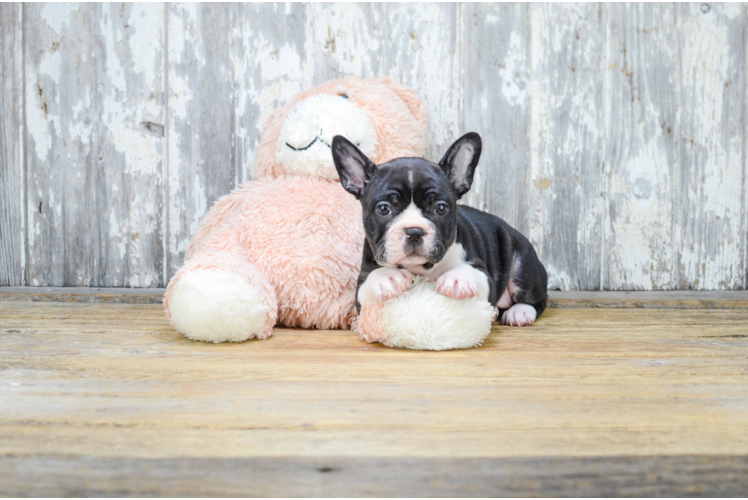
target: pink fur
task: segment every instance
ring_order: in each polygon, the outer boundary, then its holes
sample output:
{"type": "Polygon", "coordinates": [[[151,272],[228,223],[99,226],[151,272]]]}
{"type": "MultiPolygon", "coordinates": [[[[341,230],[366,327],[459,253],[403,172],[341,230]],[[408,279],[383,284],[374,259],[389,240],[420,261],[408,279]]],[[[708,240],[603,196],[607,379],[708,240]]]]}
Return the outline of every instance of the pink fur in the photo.
{"type": "Polygon", "coordinates": [[[290,327],[333,329],[349,329],[356,316],[355,293],[364,239],[360,203],[336,182],[310,177],[286,176],[280,163],[275,160],[276,143],[283,120],[293,105],[308,96],[320,93],[345,92],[354,103],[365,109],[375,128],[378,142],[373,159],[381,163],[400,156],[422,156],[425,145],[426,111],[413,92],[388,79],[345,78],[328,82],[298,96],[270,117],[257,157],[258,180],[249,182],[218,200],[201,222],[187,250],[187,261],[169,283],[164,301],[167,317],[172,320],[170,308],[175,288],[184,275],[195,269],[216,269],[237,274],[257,289],[269,311],[261,338],[270,336],[275,323],[290,327]]]}
{"type": "Polygon", "coordinates": [[[371,343],[381,343],[386,346],[391,347],[387,340],[387,333],[384,329],[381,323],[381,313],[384,306],[384,302],[378,302],[362,307],[361,312],[352,325],[352,329],[358,333],[360,338],[365,341],[371,343]]]}

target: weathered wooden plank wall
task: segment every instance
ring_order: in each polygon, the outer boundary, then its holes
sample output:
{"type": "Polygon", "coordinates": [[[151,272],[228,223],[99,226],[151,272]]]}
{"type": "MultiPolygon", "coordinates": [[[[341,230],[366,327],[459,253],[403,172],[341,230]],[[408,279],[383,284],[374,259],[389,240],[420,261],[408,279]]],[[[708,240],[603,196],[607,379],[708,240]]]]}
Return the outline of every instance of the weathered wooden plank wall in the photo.
{"type": "Polygon", "coordinates": [[[24,173],[22,127],[23,123],[22,72],[22,9],[20,4],[2,3],[0,7],[0,285],[24,285],[25,249],[23,215],[24,173]]]}
{"type": "Polygon", "coordinates": [[[348,75],[389,76],[415,89],[430,109],[428,156],[435,160],[459,134],[472,129],[484,135],[485,151],[469,203],[504,217],[531,238],[551,273],[551,287],[565,289],[739,289],[748,287],[748,165],[745,128],[748,81],[748,5],[727,4],[330,4],[25,4],[0,5],[0,285],[162,287],[181,264],[190,236],[215,199],[254,176],[253,160],[265,120],[275,108],[298,91],[327,79],[348,75]]]}

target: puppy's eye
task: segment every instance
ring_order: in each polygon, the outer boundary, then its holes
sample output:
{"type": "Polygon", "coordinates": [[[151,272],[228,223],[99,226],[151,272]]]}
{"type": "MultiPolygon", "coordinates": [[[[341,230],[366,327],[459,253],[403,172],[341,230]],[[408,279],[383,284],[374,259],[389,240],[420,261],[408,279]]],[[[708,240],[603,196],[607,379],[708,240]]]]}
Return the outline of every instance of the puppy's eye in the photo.
{"type": "Polygon", "coordinates": [[[346,93],[342,93],[340,94],[339,95],[339,96],[345,99],[349,99],[349,97],[346,93]]]}
{"type": "Polygon", "coordinates": [[[376,210],[379,215],[385,216],[390,214],[391,212],[391,208],[389,204],[387,203],[381,203],[376,206],[376,210]]]}
{"type": "Polygon", "coordinates": [[[447,212],[449,208],[448,204],[443,202],[436,203],[435,210],[438,215],[443,215],[447,212]]]}

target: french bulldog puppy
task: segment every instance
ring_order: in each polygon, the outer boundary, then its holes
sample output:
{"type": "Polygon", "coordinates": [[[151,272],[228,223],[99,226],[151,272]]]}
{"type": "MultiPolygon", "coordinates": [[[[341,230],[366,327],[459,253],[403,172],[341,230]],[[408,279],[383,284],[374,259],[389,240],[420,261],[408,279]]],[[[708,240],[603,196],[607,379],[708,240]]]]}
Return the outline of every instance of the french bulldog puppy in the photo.
{"type": "Polygon", "coordinates": [[[366,241],[358,284],[356,305],[359,313],[362,305],[395,297],[411,286],[416,274],[435,280],[437,292],[454,299],[479,298],[497,306],[503,325],[530,326],[544,310],[547,302],[547,273],[530,242],[521,234],[498,217],[457,203],[460,198],[469,191],[480,156],[483,141],[477,133],[468,133],[454,143],[438,164],[419,158],[398,158],[377,166],[353,144],[342,136],[335,136],[331,146],[334,162],[343,187],[362,203],[366,241]]]}

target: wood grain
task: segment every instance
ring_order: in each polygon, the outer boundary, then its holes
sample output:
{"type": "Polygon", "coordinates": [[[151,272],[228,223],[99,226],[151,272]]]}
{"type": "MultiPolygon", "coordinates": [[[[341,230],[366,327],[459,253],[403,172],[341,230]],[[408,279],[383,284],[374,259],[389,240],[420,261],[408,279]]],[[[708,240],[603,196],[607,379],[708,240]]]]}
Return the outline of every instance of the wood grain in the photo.
{"type": "Polygon", "coordinates": [[[25,246],[23,226],[24,193],[23,188],[25,184],[23,157],[23,41],[22,24],[23,6],[17,3],[2,3],[0,7],[0,286],[17,285],[25,284],[25,246]]]}
{"type": "Polygon", "coordinates": [[[530,65],[529,4],[463,3],[462,28],[465,76],[464,89],[464,132],[475,130],[480,132],[483,139],[483,151],[472,189],[466,198],[467,204],[500,216],[521,232],[528,234],[530,220],[529,191],[548,189],[545,183],[532,183],[530,177],[530,65]]]}
{"type": "Polygon", "coordinates": [[[748,489],[748,461],[746,457],[699,456],[544,458],[362,458],[358,457],[254,458],[209,459],[201,458],[178,458],[148,459],[69,457],[42,455],[0,457],[0,494],[7,496],[30,494],[47,497],[94,496],[129,496],[211,497],[234,496],[261,497],[649,497],[742,497],[748,489]]]}
{"type": "Polygon", "coordinates": [[[168,196],[168,243],[167,276],[172,276],[181,265],[190,239],[195,232],[199,222],[217,198],[228,193],[237,185],[238,169],[233,157],[233,139],[235,128],[232,83],[234,79],[231,48],[232,22],[228,4],[169,4],[167,8],[168,16],[168,196]]]}
{"type": "Polygon", "coordinates": [[[86,304],[0,302],[0,402],[0,457],[13,471],[11,481],[1,481],[3,495],[21,491],[58,494],[75,489],[135,495],[139,492],[184,493],[186,485],[215,494],[289,494],[320,485],[320,474],[329,474],[327,492],[411,492],[424,480],[423,492],[549,492],[557,485],[570,492],[686,492],[734,492],[744,488],[748,439],[747,310],[643,310],[549,309],[532,328],[495,327],[483,348],[438,353],[398,350],[362,342],[349,332],[281,329],[269,340],[232,344],[202,344],[181,339],[168,327],[160,305],[86,304]],[[254,471],[226,483],[217,479],[243,466],[254,471]],[[295,481],[283,480],[281,473],[259,474],[271,467],[294,472],[295,481]],[[142,481],[126,481],[148,468],[142,481]],[[471,489],[465,475],[476,480],[471,489]]]}
{"type": "Polygon", "coordinates": [[[150,4],[34,4],[25,7],[26,113],[29,270],[28,284],[36,286],[155,286],[162,284],[162,150],[164,121],[162,40],[164,25],[163,7],[150,4]]]}
{"type": "Polygon", "coordinates": [[[601,287],[603,200],[602,144],[605,103],[603,98],[602,71],[605,62],[603,8],[598,4],[537,4],[530,7],[532,66],[530,148],[532,181],[539,188],[527,194],[531,208],[529,237],[549,273],[549,288],[567,290],[595,290],[601,287]]]}
{"type": "Polygon", "coordinates": [[[673,4],[612,4],[607,6],[608,36],[607,40],[608,62],[605,72],[611,104],[607,114],[609,138],[606,142],[607,193],[608,209],[606,226],[604,288],[612,290],[677,289],[679,242],[677,234],[676,181],[679,170],[679,93],[680,51],[678,45],[671,43],[678,37],[678,14],[673,4]]]}
{"type": "Polygon", "coordinates": [[[742,198],[745,192],[741,185],[745,182],[748,166],[745,155],[745,118],[748,29],[748,19],[741,4],[679,4],[678,9],[679,18],[678,43],[681,51],[680,96],[682,104],[681,113],[679,151],[682,164],[679,177],[678,220],[680,260],[679,287],[695,289],[726,289],[744,286],[748,271],[741,260],[747,244],[742,198]]]}

